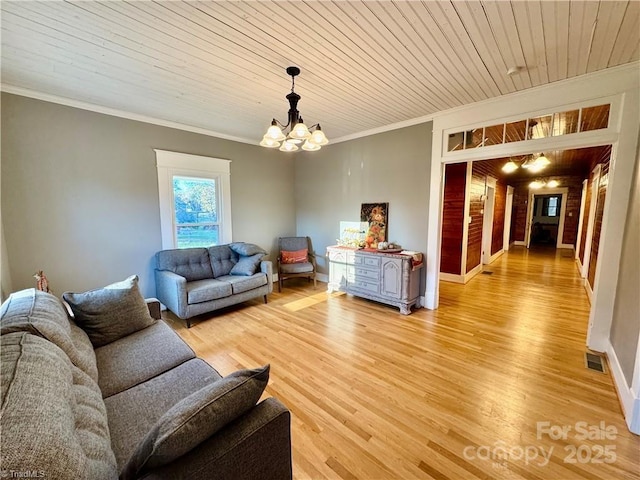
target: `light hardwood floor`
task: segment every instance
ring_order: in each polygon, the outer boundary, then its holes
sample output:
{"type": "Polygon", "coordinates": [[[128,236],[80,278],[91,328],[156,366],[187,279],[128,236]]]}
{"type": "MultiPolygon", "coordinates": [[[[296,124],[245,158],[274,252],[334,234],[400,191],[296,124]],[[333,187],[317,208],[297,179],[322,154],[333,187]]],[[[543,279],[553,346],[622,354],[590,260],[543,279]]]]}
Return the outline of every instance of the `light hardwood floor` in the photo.
{"type": "Polygon", "coordinates": [[[266,306],[257,300],[198,321],[188,330],[169,313],[165,318],[198,353],[225,375],[239,368],[271,363],[271,379],[265,395],[278,397],[292,411],[292,444],[295,479],[583,479],[637,479],[640,459],[640,438],[630,433],[625,425],[611,376],[585,369],[584,356],[589,304],[572,258],[555,251],[530,251],[517,247],[490,266],[493,275],[479,275],[465,286],[441,282],[440,308],[436,311],[418,310],[406,317],[391,307],[341,294],[327,294],[321,282],[316,290],[303,279],[288,280],[282,293],[273,292],[266,306]],[[581,426],[609,428],[610,439],[580,439],[581,426]],[[554,439],[537,428],[540,421],[551,427],[571,427],[565,438],[554,439]],[[498,446],[506,453],[506,458],[487,459],[498,446]]]}

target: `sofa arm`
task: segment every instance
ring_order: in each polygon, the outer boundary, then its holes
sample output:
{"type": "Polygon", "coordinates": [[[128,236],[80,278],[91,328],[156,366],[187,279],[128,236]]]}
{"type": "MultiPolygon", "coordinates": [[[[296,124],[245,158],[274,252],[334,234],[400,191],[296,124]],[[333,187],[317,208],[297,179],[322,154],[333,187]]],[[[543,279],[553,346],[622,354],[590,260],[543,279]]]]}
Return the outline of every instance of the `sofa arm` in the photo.
{"type": "Polygon", "coordinates": [[[283,480],[292,478],[290,412],[278,399],[271,397],[260,403],[244,415],[225,427],[194,449],[169,464],[143,473],[140,478],[147,480],[173,479],[246,480],[283,480]]]}
{"type": "Polygon", "coordinates": [[[262,261],[260,265],[261,271],[267,275],[267,280],[269,289],[269,293],[272,293],[273,289],[273,265],[271,261],[262,261]]]}
{"type": "Polygon", "coordinates": [[[160,301],[170,310],[180,318],[186,319],[188,303],[187,305],[186,278],[169,271],[155,270],[156,290],[156,295],[160,301]]]}
{"type": "Polygon", "coordinates": [[[146,298],[145,301],[147,305],[151,317],[157,320],[161,319],[161,305],[159,300],[155,298],[146,298]]]}

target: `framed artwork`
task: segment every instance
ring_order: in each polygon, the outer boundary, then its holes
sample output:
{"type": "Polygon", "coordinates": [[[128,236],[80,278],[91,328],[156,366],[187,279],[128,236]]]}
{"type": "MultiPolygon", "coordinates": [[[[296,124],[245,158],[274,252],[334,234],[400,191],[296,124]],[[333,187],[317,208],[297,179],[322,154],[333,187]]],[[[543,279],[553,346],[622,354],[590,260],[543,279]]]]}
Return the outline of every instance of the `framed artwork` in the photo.
{"type": "Polygon", "coordinates": [[[361,222],[365,222],[369,225],[365,237],[366,248],[377,248],[379,242],[386,242],[388,237],[388,203],[363,203],[361,206],[361,222]]]}

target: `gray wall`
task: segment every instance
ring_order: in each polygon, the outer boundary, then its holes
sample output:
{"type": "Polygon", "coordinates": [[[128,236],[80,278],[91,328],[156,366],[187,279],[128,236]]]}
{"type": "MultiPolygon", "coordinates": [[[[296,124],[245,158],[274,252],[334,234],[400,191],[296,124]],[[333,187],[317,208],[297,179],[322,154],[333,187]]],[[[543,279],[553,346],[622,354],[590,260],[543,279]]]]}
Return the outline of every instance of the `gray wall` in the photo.
{"type": "Polygon", "coordinates": [[[426,252],[430,165],[431,155],[432,122],[417,125],[324,147],[321,151],[298,153],[295,166],[295,191],[297,234],[310,236],[317,254],[319,271],[328,273],[325,257],[326,247],[335,244],[340,235],[339,221],[359,221],[361,203],[389,202],[388,223],[389,241],[400,243],[403,248],[426,252]]]}
{"type": "Polygon", "coordinates": [[[228,159],[232,160],[231,172],[233,240],[254,242],[271,251],[278,236],[295,231],[293,156],[260,147],[101,114],[9,94],[2,93],[2,143],[1,206],[11,279],[15,290],[35,286],[33,275],[36,270],[44,270],[55,293],[60,295],[64,290],[82,291],[107,284],[134,273],[140,276],[143,293],[148,296],[156,293],[153,278],[153,254],[161,248],[160,222],[154,148],[228,159]]]}
{"type": "Polygon", "coordinates": [[[638,343],[640,332],[640,298],[638,294],[640,290],[640,180],[640,148],[635,168],[635,181],[632,185],[629,203],[629,207],[624,235],[614,310],[610,338],[617,357],[629,387],[632,385],[635,361],[638,354],[638,343]]]}

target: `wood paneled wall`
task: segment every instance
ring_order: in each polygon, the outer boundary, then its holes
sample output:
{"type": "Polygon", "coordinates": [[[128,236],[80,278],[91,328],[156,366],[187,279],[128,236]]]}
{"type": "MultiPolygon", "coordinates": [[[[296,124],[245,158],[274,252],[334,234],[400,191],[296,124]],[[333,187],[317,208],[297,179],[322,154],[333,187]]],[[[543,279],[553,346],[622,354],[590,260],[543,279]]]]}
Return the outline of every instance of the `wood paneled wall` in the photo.
{"type": "Polygon", "coordinates": [[[504,216],[505,212],[507,183],[501,179],[503,175],[500,169],[504,163],[503,159],[473,162],[472,176],[470,192],[470,215],[472,219],[469,228],[467,247],[467,273],[480,264],[482,251],[482,235],[484,215],[483,211],[485,205],[481,198],[485,193],[486,176],[490,176],[497,179],[494,203],[494,213],[492,235],[491,254],[498,252],[502,248],[504,231],[504,216]]]}
{"type": "Polygon", "coordinates": [[[441,261],[440,272],[460,275],[462,267],[462,244],[464,223],[465,192],[467,163],[445,165],[445,176],[443,208],[441,255],[441,261]]]}

